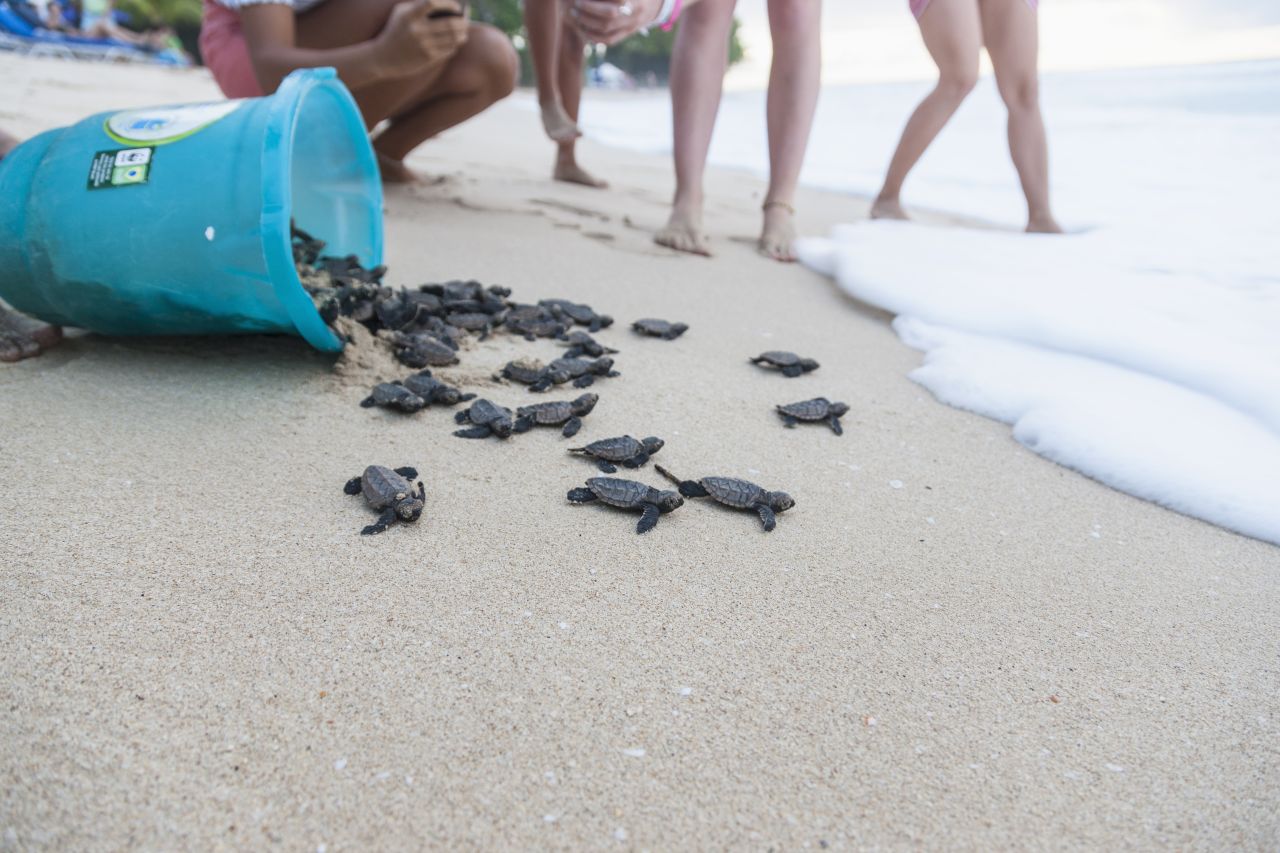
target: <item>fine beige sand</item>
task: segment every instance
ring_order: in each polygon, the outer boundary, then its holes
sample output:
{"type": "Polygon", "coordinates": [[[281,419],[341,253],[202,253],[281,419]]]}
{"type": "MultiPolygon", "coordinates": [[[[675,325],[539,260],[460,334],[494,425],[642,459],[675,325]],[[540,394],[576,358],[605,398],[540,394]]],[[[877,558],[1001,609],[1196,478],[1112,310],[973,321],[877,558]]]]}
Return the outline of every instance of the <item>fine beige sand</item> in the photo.
{"type": "MultiPolygon", "coordinates": [[[[620,320],[600,338],[622,350],[581,437],[659,434],[669,442],[657,460],[683,475],[734,474],[791,491],[799,504],[766,536],[753,517],[693,501],[638,538],[634,516],[564,501],[593,471],[550,429],[502,443],[455,440],[447,409],[402,418],[358,407],[363,390],[334,378],[331,360],[296,339],[116,340],[80,335],[46,356],[0,373],[0,850],[751,849],[1276,849],[1280,830],[1280,550],[1136,500],[1051,464],[1016,445],[1005,426],[940,405],[905,377],[919,356],[899,343],[882,315],[846,300],[817,274],[760,260],[751,249],[762,183],[744,174],[712,173],[708,216],[718,258],[680,258],[650,244],[672,185],[667,161],[583,144],[583,162],[615,183],[607,193],[548,183],[552,152],[526,95],[423,149],[413,163],[439,181],[387,195],[390,282],[410,284],[463,276],[511,286],[519,298],[560,296],[587,301],[620,320]],[[373,516],[341,486],[368,463],[419,466],[429,490],[423,521],[371,539],[356,534],[373,516]],[[781,427],[771,405],[822,394],[850,403],[845,434],[781,427]],[[766,348],[795,348],[824,364],[795,381],[760,372],[745,359],[766,348]],[[623,325],[648,314],[688,322],[692,331],[674,343],[635,338],[623,325]]],[[[103,109],[213,96],[202,74],[0,58],[0,125],[26,135],[103,109]]],[[[517,354],[554,357],[555,345],[497,338],[473,348],[454,377],[476,381],[517,354]]],[[[866,201],[806,191],[799,200],[806,231],[865,215],[866,201]]],[[[509,405],[536,399],[519,387],[471,386],[509,405]]]]}

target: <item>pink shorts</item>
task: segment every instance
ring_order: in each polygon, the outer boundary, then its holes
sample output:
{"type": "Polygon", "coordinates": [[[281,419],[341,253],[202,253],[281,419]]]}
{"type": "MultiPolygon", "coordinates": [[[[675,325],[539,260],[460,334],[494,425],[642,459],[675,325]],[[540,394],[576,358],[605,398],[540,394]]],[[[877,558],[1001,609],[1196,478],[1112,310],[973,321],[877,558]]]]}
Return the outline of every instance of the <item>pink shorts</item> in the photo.
{"type": "MultiPolygon", "coordinates": [[[[929,4],[931,0],[909,0],[910,9],[913,15],[918,18],[929,4]]],[[[1037,8],[1038,0],[1027,0],[1028,5],[1034,10],[1037,8]]]]}
{"type": "Polygon", "coordinates": [[[241,26],[239,14],[212,0],[203,0],[203,20],[199,40],[199,45],[203,61],[209,69],[222,92],[229,98],[259,97],[264,94],[256,76],[241,26]]]}

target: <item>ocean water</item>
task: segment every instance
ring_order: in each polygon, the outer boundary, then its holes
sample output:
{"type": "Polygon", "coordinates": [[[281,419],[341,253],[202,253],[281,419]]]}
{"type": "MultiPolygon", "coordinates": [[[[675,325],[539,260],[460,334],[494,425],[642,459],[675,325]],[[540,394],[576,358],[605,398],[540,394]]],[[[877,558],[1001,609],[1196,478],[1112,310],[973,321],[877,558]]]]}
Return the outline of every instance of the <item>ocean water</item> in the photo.
{"type": "MultiPolygon", "coordinates": [[[[973,229],[861,222],[801,241],[801,258],[857,298],[892,312],[901,340],[926,354],[912,377],[943,402],[1010,423],[1014,437],[1036,452],[1125,492],[1280,545],[1280,61],[1218,66],[1044,76],[1041,95],[1049,131],[1054,206],[1069,236],[1041,237],[1016,234],[1026,212],[1006,149],[1003,110],[990,79],[985,79],[918,166],[903,191],[905,205],[964,214],[1003,228],[973,229]]],[[[834,87],[824,91],[803,181],[861,195],[875,192],[903,123],[929,83],[834,87]]],[[[590,107],[587,131],[607,143],[669,151],[669,108],[662,97],[590,107]]],[[[763,94],[751,91],[726,97],[711,154],[713,163],[764,172],[763,94]]]]}

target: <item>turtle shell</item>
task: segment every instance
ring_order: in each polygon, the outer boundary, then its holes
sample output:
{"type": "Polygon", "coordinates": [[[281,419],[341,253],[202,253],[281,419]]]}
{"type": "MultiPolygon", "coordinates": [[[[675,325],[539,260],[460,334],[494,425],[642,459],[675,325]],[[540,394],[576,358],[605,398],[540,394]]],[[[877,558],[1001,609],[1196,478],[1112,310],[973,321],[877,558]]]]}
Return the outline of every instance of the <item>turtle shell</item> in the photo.
{"type": "Polygon", "coordinates": [[[711,497],[720,503],[737,508],[749,508],[765,500],[765,490],[756,484],[736,478],[714,477],[706,477],[699,481],[711,497]]]}
{"type": "Polygon", "coordinates": [[[801,361],[801,357],[796,353],[785,351],[767,351],[758,356],[757,360],[762,361],[780,367],[784,367],[797,364],[801,361]]]}
{"type": "Polygon", "coordinates": [[[587,444],[584,450],[591,455],[607,461],[621,461],[631,459],[637,456],[643,449],[641,442],[628,435],[603,439],[587,444]]]}
{"type": "Polygon", "coordinates": [[[567,401],[553,401],[519,408],[517,412],[520,416],[532,417],[536,423],[544,425],[555,425],[562,424],[573,416],[571,403],[567,401]]]}
{"type": "Polygon", "coordinates": [[[509,419],[513,413],[508,409],[483,398],[475,401],[468,410],[468,416],[472,423],[479,425],[494,423],[505,418],[509,419]]]}
{"type": "Polygon", "coordinates": [[[362,493],[369,505],[375,509],[382,509],[397,503],[412,494],[413,486],[407,479],[391,469],[375,465],[366,468],[361,479],[362,493]]]}
{"type": "Polygon", "coordinates": [[[504,378],[524,384],[534,384],[543,379],[546,369],[540,362],[532,361],[513,361],[506,364],[501,372],[504,378]]]}
{"type": "Polygon", "coordinates": [[[646,502],[652,490],[648,485],[635,481],[609,477],[597,477],[586,480],[586,485],[602,502],[620,508],[635,508],[646,502]]]}
{"type": "Polygon", "coordinates": [[[815,421],[822,420],[829,416],[830,400],[820,397],[794,403],[778,406],[778,410],[783,413],[794,417],[802,421],[815,421]]]}

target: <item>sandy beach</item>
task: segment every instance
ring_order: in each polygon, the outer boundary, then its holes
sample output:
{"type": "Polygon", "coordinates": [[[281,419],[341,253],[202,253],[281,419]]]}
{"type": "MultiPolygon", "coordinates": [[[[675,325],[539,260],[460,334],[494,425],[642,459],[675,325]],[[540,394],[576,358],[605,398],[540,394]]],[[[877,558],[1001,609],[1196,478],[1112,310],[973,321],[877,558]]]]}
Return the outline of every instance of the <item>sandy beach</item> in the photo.
{"type": "MultiPolygon", "coordinates": [[[[122,340],[81,334],[42,357],[0,372],[0,850],[737,849],[1275,849],[1280,836],[1280,550],[1100,486],[1022,449],[1001,424],[943,406],[906,377],[921,356],[899,343],[884,315],[856,304],[811,270],[765,262],[752,249],[763,183],[739,172],[711,172],[707,213],[717,258],[681,257],[651,244],[673,186],[668,159],[584,145],[582,161],[614,184],[603,192],[549,182],[552,152],[524,93],[411,157],[434,182],[386,195],[389,283],[469,278],[512,287],[515,297],[583,300],[619,319],[600,339],[621,351],[579,438],[658,435],[668,442],[656,460],[688,478],[723,473],[791,492],[798,503],[767,536],[753,517],[692,500],[641,538],[633,516],[565,502],[565,493],[594,473],[552,429],[501,442],[456,440],[447,408],[405,417],[358,407],[367,390],[334,376],[333,360],[294,338],[122,340]],[[423,521],[374,538],[356,535],[373,515],[341,486],[370,463],[418,466],[429,494],[423,521]],[[851,404],[842,438],[819,426],[785,431],[771,407],[820,394],[851,404]],[[796,349],[824,366],[797,380],[763,373],[746,360],[765,349],[796,349]],[[625,325],[647,315],[687,322],[691,331],[673,343],[634,336],[625,325]]],[[[216,98],[203,73],[111,66],[86,66],[0,55],[0,125],[24,137],[107,109],[216,98]]],[[[552,359],[559,347],[495,336],[438,374],[512,407],[544,399],[486,377],[524,353],[552,359]]],[[[866,200],[806,190],[799,201],[803,231],[816,234],[866,214],[866,200]]]]}

